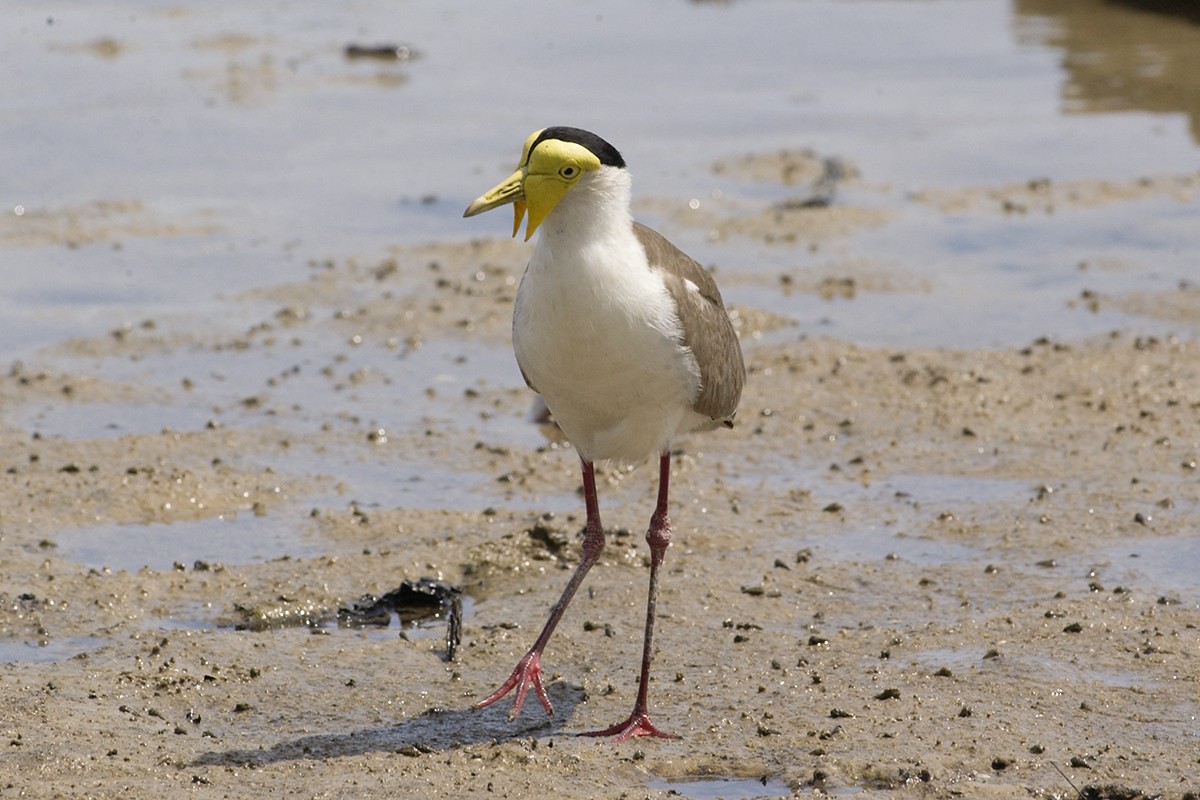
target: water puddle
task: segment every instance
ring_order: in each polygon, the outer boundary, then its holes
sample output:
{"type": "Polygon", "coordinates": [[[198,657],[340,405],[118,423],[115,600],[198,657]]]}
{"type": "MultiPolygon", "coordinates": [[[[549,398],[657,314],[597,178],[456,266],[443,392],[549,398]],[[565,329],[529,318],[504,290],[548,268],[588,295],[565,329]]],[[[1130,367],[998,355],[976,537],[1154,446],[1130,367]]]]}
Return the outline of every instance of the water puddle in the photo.
{"type": "Polygon", "coordinates": [[[790,789],[787,784],[780,780],[772,778],[736,778],[718,777],[677,780],[655,779],[648,782],[647,787],[651,789],[665,790],[690,800],[764,800],[790,796],[790,789]]]}
{"type": "Polygon", "coordinates": [[[761,486],[770,491],[810,490],[824,502],[835,500],[844,503],[864,500],[924,509],[962,503],[1010,503],[1019,498],[1031,496],[1033,490],[1028,481],[1008,478],[992,478],[958,474],[901,474],[876,478],[867,486],[840,477],[828,468],[796,465],[789,455],[763,451],[756,453],[746,476],[747,484],[761,486]]]}
{"type": "Polygon", "coordinates": [[[870,526],[863,528],[851,529],[816,540],[810,535],[795,540],[796,545],[810,547],[825,560],[849,562],[867,562],[888,559],[895,559],[921,566],[934,566],[944,564],[967,563],[980,559],[983,551],[977,548],[957,543],[910,535],[880,526],[870,526]]]}
{"type": "MultiPolygon", "coordinates": [[[[853,484],[832,488],[826,483],[821,488],[821,503],[832,498],[845,505],[866,501],[888,507],[891,515],[902,511],[901,521],[920,522],[919,528],[923,530],[931,516],[943,510],[952,509],[957,513],[971,513],[960,509],[980,508],[989,504],[1008,503],[1031,492],[1027,482],[1022,480],[986,478],[957,475],[914,475],[894,476],[876,481],[866,488],[853,484]]],[[[846,529],[836,534],[817,538],[809,532],[792,540],[797,547],[808,547],[828,558],[840,561],[871,561],[894,558],[922,566],[971,562],[982,558],[985,551],[983,547],[913,534],[894,524],[890,525],[869,525],[846,529]]]]}
{"type": "Polygon", "coordinates": [[[230,516],[226,515],[187,522],[113,525],[99,525],[60,533],[55,538],[61,555],[92,568],[134,572],[145,567],[158,571],[171,570],[179,564],[191,569],[198,561],[210,564],[241,564],[264,561],[285,556],[304,557],[316,555],[325,551],[314,538],[307,535],[284,515],[258,516],[248,513],[230,516]]]}
{"type": "Polygon", "coordinates": [[[988,478],[958,475],[923,475],[913,474],[891,477],[880,480],[872,485],[872,490],[918,507],[933,507],[963,503],[990,503],[1009,502],[1023,495],[1031,495],[1031,490],[1028,481],[1014,479],[988,478]]]}
{"type": "Polygon", "coordinates": [[[28,641],[20,639],[8,639],[0,640],[0,663],[26,662],[43,663],[65,660],[95,649],[110,641],[102,638],[80,636],[82,637],[51,638],[41,641],[28,641]]]}
{"type": "MultiPolygon", "coordinates": [[[[1003,669],[1044,676],[1046,682],[1066,684],[1088,682],[1119,688],[1140,687],[1146,690],[1150,681],[1144,673],[1132,670],[1098,667],[1086,660],[1063,660],[1051,658],[1027,658],[1017,654],[1007,653],[1002,663],[1003,669]]],[[[985,659],[986,647],[981,646],[972,648],[941,648],[922,651],[912,655],[910,661],[917,668],[933,673],[940,669],[948,669],[956,673],[985,668],[994,663],[985,659]]]]}
{"type": "Polygon", "coordinates": [[[557,494],[541,496],[515,505],[504,483],[497,480],[498,475],[477,472],[473,463],[454,465],[412,459],[398,449],[386,445],[367,453],[355,442],[343,447],[312,448],[302,445],[293,447],[289,452],[289,463],[295,468],[335,480],[334,491],[318,492],[302,499],[304,503],[317,507],[345,507],[353,503],[366,510],[374,508],[422,508],[433,507],[454,510],[477,510],[484,507],[533,509],[565,512],[577,509],[579,501],[573,495],[571,485],[565,483],[557,494]]]}
{"type": "Polygon", "coordinates": [[[166,429],[185,431],[202,429],[213,417],[211,409],[181,403],[157,404],[110,402],[83,402],[66,404],[60,403],[40,407],[30,406],[15,413],[6,412],[6,416],[17,426],[47,436],[60,437],[75,440],[114,438],[131,434],[154,434],[166,429]]]}
{"type": "Polygon", "coordinates": [[[1162,596],[1168,600],[1180,600],[1192,603],[1200,601],[1200,576],[1196,568],[1200,563],[1200,536],[1194,535],[1146,538],[1119,544],[1100,552],[1110,565],[1103,572],[1109,580],[1127,581],[1131,587],[1162,596]]]}
{"type": "Polygon", "coordinates": [[[895,205],[904,212],[878,230],[857,233],[839,254],[813,259],[783,247],[751,255],[743,242],[708,244],[694,248],[732,273],[745,269],[791,276],[798,283],[824,279],[851,281],[857,288],[850,297],[824,297],[816,291],[781,291],[777,281],[732,282],[725,294],[730,303],[770,311],[796,323],[796,331],[882,347],[949,347],[963,348],[1020,346],[1039,336],[1064,339],[1101,335],[1115,329],[1133,328],[1155,335],[1200,333],[1196,319],[1178,315],[1159,319],[1148,313],[1133,313],[1120,298],[1169,296],[1193,280],[1195,265],[1191,255],[1200,249],[1200,213],[1195,205],[1168,201],[1131,203],[1035,219],[936,216],[896,198],[895,205]],[[1162,218],[1189,214],[1189,229],[1163,230],[1162,218]],[[1137,229],[1160,229],[1155,235],[1135,237],[1137,229]],[[870,274],[878,274],[884,285],[872,290],[870,274]],[[1115,236],[1114,227],[1130,233],[1115,236]]]}

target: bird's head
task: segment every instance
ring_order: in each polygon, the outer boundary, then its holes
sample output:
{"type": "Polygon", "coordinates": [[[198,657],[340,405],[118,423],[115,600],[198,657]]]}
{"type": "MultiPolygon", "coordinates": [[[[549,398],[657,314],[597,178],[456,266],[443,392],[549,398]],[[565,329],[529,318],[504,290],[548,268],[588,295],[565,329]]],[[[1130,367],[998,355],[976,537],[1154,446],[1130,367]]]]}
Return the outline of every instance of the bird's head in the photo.
{"type": "Polygon", "coordinates": [[[464,218],[510,203],[514,206],[513,237],[517,233],[527,210],[528,216],[525,240],[527,241],[565,195],[588,173],[606,166],[624,168],[625,164],[618,151],[610,144],[594,134],[580,129],[560,126],[538,130],[527,138],[518,167],[509,177],[472,202],[464,212],[464,218]]]}

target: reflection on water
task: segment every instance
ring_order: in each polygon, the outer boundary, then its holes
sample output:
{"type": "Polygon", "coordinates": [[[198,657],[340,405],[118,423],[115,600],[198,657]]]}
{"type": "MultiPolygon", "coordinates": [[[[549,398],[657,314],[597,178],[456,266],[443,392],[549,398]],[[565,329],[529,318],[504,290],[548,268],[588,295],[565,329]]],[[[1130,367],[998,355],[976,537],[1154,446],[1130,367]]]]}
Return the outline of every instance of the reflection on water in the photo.
{"type": "Polygon", "coordinates": [[[1062,90],[1064,110],[1069,113],[1088,113],[1133,110],[1187,115],[1193,139],[1200,143],[1200,5],[1193,0],[1081,0],[1067,4],[1057,0],[1013,0],[1018,40],[1024,43],[1063,49],[1062,66],[1066,74],[1062,90]]]}

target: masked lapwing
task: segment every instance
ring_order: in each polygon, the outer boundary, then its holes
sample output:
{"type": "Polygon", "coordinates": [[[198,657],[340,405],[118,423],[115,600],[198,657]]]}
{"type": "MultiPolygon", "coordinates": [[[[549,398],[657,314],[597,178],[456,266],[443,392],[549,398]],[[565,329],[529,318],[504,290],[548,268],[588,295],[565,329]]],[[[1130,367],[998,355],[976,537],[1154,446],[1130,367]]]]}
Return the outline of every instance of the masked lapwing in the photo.
{"type": "Polygon", "coordinates": [[[489,706],[515,689],[511,717],[517,717],[531,685],[548,714],[554,713],[541,681],[541,656],[563,613],[604,547],[593,465],[598,460],[634,465],[656,455],[660,458],[657,502],[646,536],[651,555],[647,609],[639,689],[631,716],[613,727],[584,734],[625,740],[633,736],[675,737],[651,723],[647,700],[659,571],[671,537],[668,503],[671,442],[682,433],[732,426],[746,375],[738,338],[711,274],[655,231],[632,220],[631,180],[620,152],[596,134],[570,127],[551,127],[533,133],[526,139],[518,168],[509,177],[470,204],[463,215],[469,217],[506,204],[514,205],[514,237],[527,213],[526,241],[541,231],[518,289],[513,322],[514,350],[525,381],[538,393],[581,459],[586,515],[582,559],[536,640],[505,682],[475,707],[489,706]]]}

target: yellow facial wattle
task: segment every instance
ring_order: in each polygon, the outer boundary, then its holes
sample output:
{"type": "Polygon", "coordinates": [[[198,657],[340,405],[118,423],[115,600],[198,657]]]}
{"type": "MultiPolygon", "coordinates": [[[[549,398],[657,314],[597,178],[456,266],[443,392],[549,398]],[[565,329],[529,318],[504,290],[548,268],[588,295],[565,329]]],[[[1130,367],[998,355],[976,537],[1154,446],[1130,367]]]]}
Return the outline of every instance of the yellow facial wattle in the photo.
{"type": "Polygon", "coordinates": [[[571,188],[588,172],[599,168],[601,163],[595,154],[580,144],[553,139],[536,140],[542,131],[538,131],[527,137],[519,167],[506,179],[472,202],[464,213],[465,218],[510,203],[514,206],[513,237],[517,235],[522,221],[528,213],[525,241],[529,240],[533,234],[571,188]]]}

